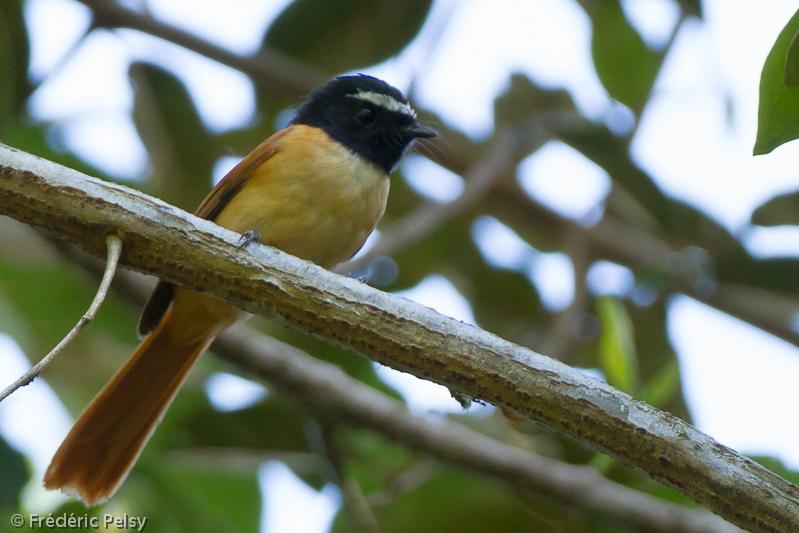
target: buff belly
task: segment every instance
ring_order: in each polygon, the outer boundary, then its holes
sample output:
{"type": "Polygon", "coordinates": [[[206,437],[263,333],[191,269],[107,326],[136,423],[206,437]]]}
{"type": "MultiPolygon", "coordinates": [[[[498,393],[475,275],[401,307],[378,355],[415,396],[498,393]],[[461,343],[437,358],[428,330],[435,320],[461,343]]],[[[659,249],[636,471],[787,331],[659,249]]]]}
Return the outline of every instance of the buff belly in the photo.
{"type": "MultiPolygon", "coordinates": [[[[252,230],[260,234],[261,242],[325,267],[330,268],[350,258],[360,249],[384,214],[389,188],[389,178],[384,172],[328,138],[321,130],[304,126],[293,126],[288,134],[283,137],[276,153],[249,173],[244,184],[214,219],[217,224],[240,233],[252,230]]],[[[184,320],[181,335],[190,340],[208,333],[210,327],[219,331],[246,315],[241,311],[210,296],[179,287],[174,294],[174,312],[176,316],[192,316],[191,320],[184,320]]]]}
{"type": "Polygon", "coordinates": [[[333,141],[321,130],[304,126],[294,126],[290,134],[283,138],[276,153],[253,171],[242,188],[216,218],[217,224],[239,232],[254,230],[260,234],[262,243],[276,247],[286,252],[329,268],[352,257],[362,246],[381,218],[385,210],[390,182],[385,172],[333,141]]]}

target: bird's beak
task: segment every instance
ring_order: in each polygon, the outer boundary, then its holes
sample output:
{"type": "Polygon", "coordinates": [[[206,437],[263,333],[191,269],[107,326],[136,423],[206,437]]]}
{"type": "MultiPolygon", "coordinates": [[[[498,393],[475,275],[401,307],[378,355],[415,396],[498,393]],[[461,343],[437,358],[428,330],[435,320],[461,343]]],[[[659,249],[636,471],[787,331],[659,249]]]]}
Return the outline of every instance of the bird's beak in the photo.
{"type": "Polygon", "coordinates": [[[415,138],[430,138],[437,137],[438,133],[433,129],[419,124],[415,122],[405,129],[405,131],[410,137],[415,138]]]}

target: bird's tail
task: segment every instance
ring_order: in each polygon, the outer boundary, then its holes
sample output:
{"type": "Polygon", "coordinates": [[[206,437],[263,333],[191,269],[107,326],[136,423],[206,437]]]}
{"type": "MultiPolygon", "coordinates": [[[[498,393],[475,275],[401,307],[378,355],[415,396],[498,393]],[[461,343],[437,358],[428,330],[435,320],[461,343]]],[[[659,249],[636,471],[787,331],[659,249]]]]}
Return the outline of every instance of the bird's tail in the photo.
{"type": "Polygon", "coordinates": [[[127,362],[113,377],[83,412],[54,456],[45,474],[44,485],[49,489],[59,488],[80,498],[89,505],[100,503],[112,495],[125,478],[170,404],[193,364],[213,340],[218,330],[211,329],[207,336],[188,338],[175,324],[173,309],[169,309],[159,324],[142,342],[127,362]]]}

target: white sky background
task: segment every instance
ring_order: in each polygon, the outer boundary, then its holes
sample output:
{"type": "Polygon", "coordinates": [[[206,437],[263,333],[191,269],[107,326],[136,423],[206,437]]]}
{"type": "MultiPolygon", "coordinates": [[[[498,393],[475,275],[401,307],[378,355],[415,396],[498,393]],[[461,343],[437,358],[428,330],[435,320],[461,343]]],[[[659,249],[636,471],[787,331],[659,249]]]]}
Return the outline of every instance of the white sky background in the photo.
{"type": "MultiPolygon", "coordinates": [[[[744,2],[706,0],[706,22],[692,24],[681,32],[664,68],[632,148],[635,158],[667,192],[701,208],[741,236],[752,252],[763,256],[799,253],[799,231],[785,228],[753,230],[746,225],[752,209],[774,194],[799,188],[799,142],[782,147],[769,156],[751,157],[756,126],[757,88],[762,63],[776,36],[797,7],[795,1],[744,2]],[[729,118],[725,100],[729,96],[733,113],[729,118]]],[[[600,121],[612,107],[592,68],[588,19],[573,1],[437,0],[431,22],[401,57],[367,71],[406,89],[412,79],[416,80],[414,99],[477,138],[491,134],[493,97],[504,88],[511,71],[521,71],[546,86],[568,88],[583,111],[600,121]],[[446,13],[452,16],[432,54],[428,47],[446,13]]],[[[33,96],[30,109],[40,119],[60,121],[64,142],[95,164],[130,180],[146,173],[146,153],[128,116],[133,102],[126,69],[132,59],[146,59],[169,67],[183,78],[209,127],[217,131],[243,125],[254,109],[252,85],[242,74],[133,31],[97,32],[33,96]]],[[[799,352],[796,348],[682,296],[669,305],[669,332],[679,355],[687,400],[699,428],[742,452],[775,455],[799,470],[799,429],[793,422],[793,408],[799,404],[799,352]]],[[[520,166],[520,179],[526,191],[564,214],[583,220],[599,207],[610,183],[602,170],[566,146],[551,142],[520,166]]],[[[255,51],[268,21],[288,2],[256,0],[218,1],[150,0],[151,14],[243,54],[255,51]]],[[[68,416],[42,380],[0,405],[0,430],[13,444],[32,456],[39,476],[68,427],[68,416]],[[8,420],[49,421],[20,428],[8,420]]],[[[493,263],[526,271],[551,309],[565,308],[571,298],[569,262],[560,254],[540,254],[495,220],[479,219],[473,230],[484,255],[493,263]]],[[[260,471],[269,511],[261,526],[269,533],[325,530],[338,504],[334,491],[319,493],[306,488],[282,465],[270,463],[260,471]]],[[[69,0],[32,0],[26,4],[32,42],[34,77],[49,71],[82,33],[89,21],[85,7],[69,0]]],[[[625,10],[650,44],[663,43],[677,17],[672,0],[626,0],[625,10]]],[[[461,179],[418,157],[407,162],[412,184],[433,201],[448,201],[462,188],[461,179]]],[[[466,321],[473,321],[470,306],[443,277],[432,276],[405,295],[466,321]]],[[[381,367],[380,375],[403,390],[416,411],[460,409],[442,388],[381,367]]],[[[598,292],[624,293],[632,283],[628,271],[607,263],[591,269],[590,286],[598,292]]],[[[0,381],[9,383],[23,368],[23,358],[7,337],[0,340],[0,381]]],[[[262,396],[260,389],[230,397],[231,378],[218,378],[207,388],[221,404],[262,396]]],[[[218,164],[217,178],[233,163],[227,160],[218,164]]],[[[41,506],[52,500],[30,497],[41,506]]]]}

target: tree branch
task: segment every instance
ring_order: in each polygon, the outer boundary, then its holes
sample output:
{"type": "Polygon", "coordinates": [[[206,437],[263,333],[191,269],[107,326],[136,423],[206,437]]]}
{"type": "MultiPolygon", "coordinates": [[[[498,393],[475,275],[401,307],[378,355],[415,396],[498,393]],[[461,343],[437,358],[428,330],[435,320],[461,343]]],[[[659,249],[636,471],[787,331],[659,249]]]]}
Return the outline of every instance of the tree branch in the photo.
{"type": "Polygon", "coordinates": [[[589,512],[609,514],[631,524],[662,532],[685,531],[736,531],[734,527],[708,513],[668,503],[607,480],[592,468],[570,465],[541,457],[503,443],[447,419],[433,420],[411,414],[403,404],[384,395],[348,376],[335,366],[320,361],[294,347],[272,338],[255,333],[244,326],[238,326],[224,333],[213,346],[214,352],[223,358],[313,405],[316,409],[374,431],[403,445],[431,454],[440,459],[527,489],[544,490],[589,512]]]}
{"type": "Polygon", "coordinates": [[[237,245],[239,235],[128,188],[91,177],[0,144],[0,212],[54,232],[100,257],[104,252],[104,236],[116,232],[125,242],[122,263],[227,301],[247,311],[277,318],[292,326],[362,354],[389,366],[441,384],[455,391],[518,412],[636,466],[681,491],[737,524],[755,530],[799,530],[799,488],[706,436],[682,420],[654,408],[565,365],[409,301],[382,292],[267,247],[241,251],[237,245]]]}
{"type": "MultiPolygon", "coordinates": [[[[586,512],[606,514],[627,523],[654,531],[711,532],[728,533],[739,529],[708,512],[670,503],[607,480],[593,468],[573,465],[542,457],[520,448],[503,443],[451,420],[443,419],[433,421],[410,413],[405,405],[349,376],[334,365],[322,361],[298,349],[241,324],[223,333],[211,346],[214,354],[300,401],[328,419],[344,422],[369,429],[389,439],[437,458],[523,489],[544,492],[586,512]]],[[[400,474],[387,488],[369,495],[368,503],[376,507],[387,504],[392,498],[432,477],[436,468],[429,460],[400,474]]],[[[122,271],[114,285],[126,298],[140,305],[146,301],[148,291],[132,273],[122,271]]],[[[99,262],[57,241],[52,241],[65,255],[99,274],[99,262]]]]}
{"type": "MultiPolygon", "coordinates": [[[[545,228],[549,235],[567,237],[576,234],[583,234],[593,255],[630,266],[647,267],[665,266],[673,262],[680,252],[668,243],[636,227],[618,220],[607,214],[595,225],[586,227],[558,214],[532,199],[522,192],[517,184],[502,183],[502,187],[496,189],[485,199],[488,212],[521,233],[523,237],[534,243],[538,234],[545,228]]],[[[700,291],[690,285],[670,288],[675,292],[681,292],[730,315],[750,323],[773,335],[799,347],[799,333],[792,323],[797,307],[796,301],[783,298],[771,291],[743,287],[721,282],[712,292],[700,291]]]]}
{"type": "Polygon", "coordinates": [[[245,73],[274,94],[295,98],[306,94],[329,80],[329,75],[273,50],[253,56],[243,56],[236,54],[183,30],[161,22],[154,18],[108,0],[77,0],[91,9],[94,16],[94,25],[105,27],[122,27],[135,29],[178,45],[245,73]]]}
{"type": "Polygon", "coordinates": [[[106,237],[107,251],[106,266],[98,289],[88,309],[68,333],[64,336],[60,342],[37,363],[0,393],[0,402],[18,389],[31,383],[77,335],[87,324],[93,320],[97,312],[104,301],[113,278],[115,274],[122,249],[122,241],[115,235],[111,234],[106,237]]]}

